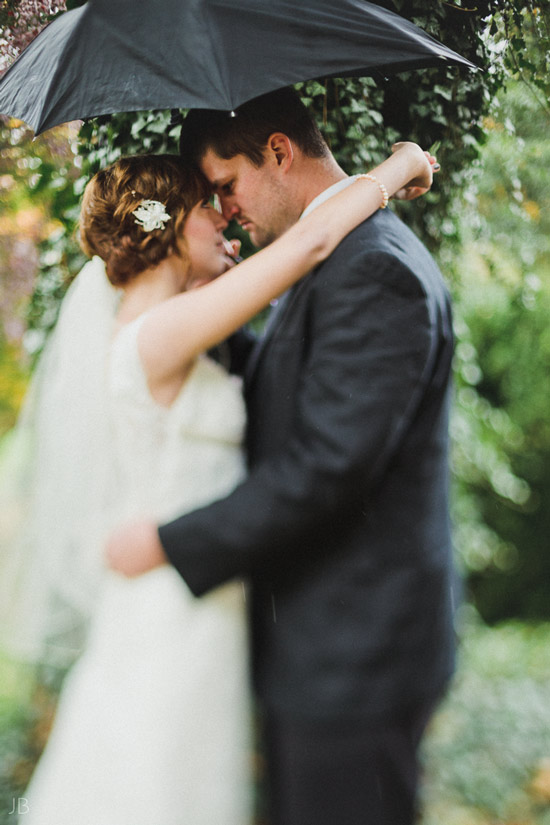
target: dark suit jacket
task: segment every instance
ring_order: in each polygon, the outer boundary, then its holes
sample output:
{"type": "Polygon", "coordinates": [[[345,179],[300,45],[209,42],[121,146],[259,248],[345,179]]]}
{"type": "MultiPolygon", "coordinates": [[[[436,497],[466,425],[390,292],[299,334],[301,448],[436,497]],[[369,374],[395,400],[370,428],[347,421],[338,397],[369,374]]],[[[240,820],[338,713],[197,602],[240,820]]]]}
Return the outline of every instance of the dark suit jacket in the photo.
{"type": "Polygon", "coordinates": [[[159,528],[168,557],[197,596],[237,575],[252,581],[254,672],[258,693],[270,710],[305,717],[366,717],[383,714],[436,697],[452,670],[451,549],[448,510],[448,402],[453,343],[449,298],[439,270],[421,242],[389,211],[379,212],[349,235],[325,263],[292,289],[271,329],[252,355],[246,386],[249,420],[248,443],[250,475],[229,497],[159,528]]]}

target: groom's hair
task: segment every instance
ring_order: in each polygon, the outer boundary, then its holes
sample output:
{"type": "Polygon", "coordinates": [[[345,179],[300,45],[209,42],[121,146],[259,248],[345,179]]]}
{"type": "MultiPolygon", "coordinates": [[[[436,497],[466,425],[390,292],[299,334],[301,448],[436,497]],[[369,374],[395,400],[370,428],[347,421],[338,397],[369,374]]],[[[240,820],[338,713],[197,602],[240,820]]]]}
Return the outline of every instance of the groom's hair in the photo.
{"type": "Polygon", "coordinates": [[[198,166],[204,154],[211,148],[220,158],[228,159],[241,154],[245,156],[257,167],[262,166],[268,139],[274,132],[281,132],[293,141],[306,156],[313,158],[325,158],[329,153],[329,149],[315,122],[295,90],[289,87],[265,94],[243,104],[234,111],[220,111],[201,109],[192,109],[183,122],[180,140],[180,153],[185,160],[198,166]]]}

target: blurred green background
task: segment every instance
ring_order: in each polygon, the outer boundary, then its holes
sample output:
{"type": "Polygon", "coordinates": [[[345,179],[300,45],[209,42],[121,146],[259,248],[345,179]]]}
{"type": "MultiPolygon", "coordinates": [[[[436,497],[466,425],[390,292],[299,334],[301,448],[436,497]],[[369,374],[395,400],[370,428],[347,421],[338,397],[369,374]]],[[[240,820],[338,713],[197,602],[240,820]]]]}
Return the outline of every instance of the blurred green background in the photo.
{"type": "MultiPolygon", "coordinates": [[[[393,78],[312,82],[298,86],[346,172],[364,171],[387,154],[394,139],[412,139],[436,149],[442,168],[431,193],[421,201],[400,206],[398,210],[435,253],[453,291],[457,342],[455,365],[456,394],[452,423],[453,520],[457,563],[465,580],[465,602],[458,615],[460,652],[457,676],[426,737],[422,825],[550,825],[550,417],[550,4],[499,0],[475,3],[390,0],[378,3],[398,10],[483,68],[475,74],[440,68],[393,78]]],[[[84,260],[75,236],[79,197],[88,176],[123,153],[176,151],[179,128],[170,111],[121,115],[59,127],[34,140],[24,124],[0,117],[0,436],[14,424],[34,362],[55,319],[62,294],[84,260]]],[[[24,787],[44,740],[61,674],[26,671],[4,660],[0,680],[0,825],[13,820],[7,813],[24,787]]],[[[0,32],[6,38],[13,18],[2,17],[18,3],[0,3],[0,32]]],[[[44,23],[48,9],[39,20],[19,20],[23,33],[44,23]]]]}

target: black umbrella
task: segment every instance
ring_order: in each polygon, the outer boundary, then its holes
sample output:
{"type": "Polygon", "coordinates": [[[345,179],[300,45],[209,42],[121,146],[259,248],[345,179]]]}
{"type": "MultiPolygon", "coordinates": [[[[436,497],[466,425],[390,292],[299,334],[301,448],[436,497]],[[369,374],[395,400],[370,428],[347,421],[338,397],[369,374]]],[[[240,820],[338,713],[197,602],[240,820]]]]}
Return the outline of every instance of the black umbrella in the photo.
{"type": "Polygon", "coordinates": [[[144,0],[90,0],[85,5],[59,16],[31,43],[0,81],[0,112],[23,120],[38,133],[64,122],[117,112],[153,109],[202,108],[230,110],[263,93],[304,80],[322,77],[370,75],[376,71],[395,72],[441,64],[445,61],[474,68],[472,64],[396,14],[364,0],[144,0]]]}

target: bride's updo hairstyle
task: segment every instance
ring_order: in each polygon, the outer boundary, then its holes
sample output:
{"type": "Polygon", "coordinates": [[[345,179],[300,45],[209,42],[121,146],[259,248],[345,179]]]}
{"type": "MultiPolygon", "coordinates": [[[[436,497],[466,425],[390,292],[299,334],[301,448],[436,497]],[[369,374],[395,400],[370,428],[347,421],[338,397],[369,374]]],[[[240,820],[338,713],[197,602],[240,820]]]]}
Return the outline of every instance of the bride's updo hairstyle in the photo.
{"type": "Polygon", "coordinates": [[[138,155],[120,159],[95,175],[87,185],[83,196],[79,227],[81,247],[89,257],[96,255],[104,260],[108,277],[113,285],[122,286],[141,272],[159,263],[174,252],[185,259],[186,249],[182,236],[185,221],[192,207],[212,194],[208,182],[199,171],[188,166],[177,155],[138,155]],[[144,200],[159,201],[170,218],[161,227],[147,231],[137,222],[134,213],[144,200]]]}

